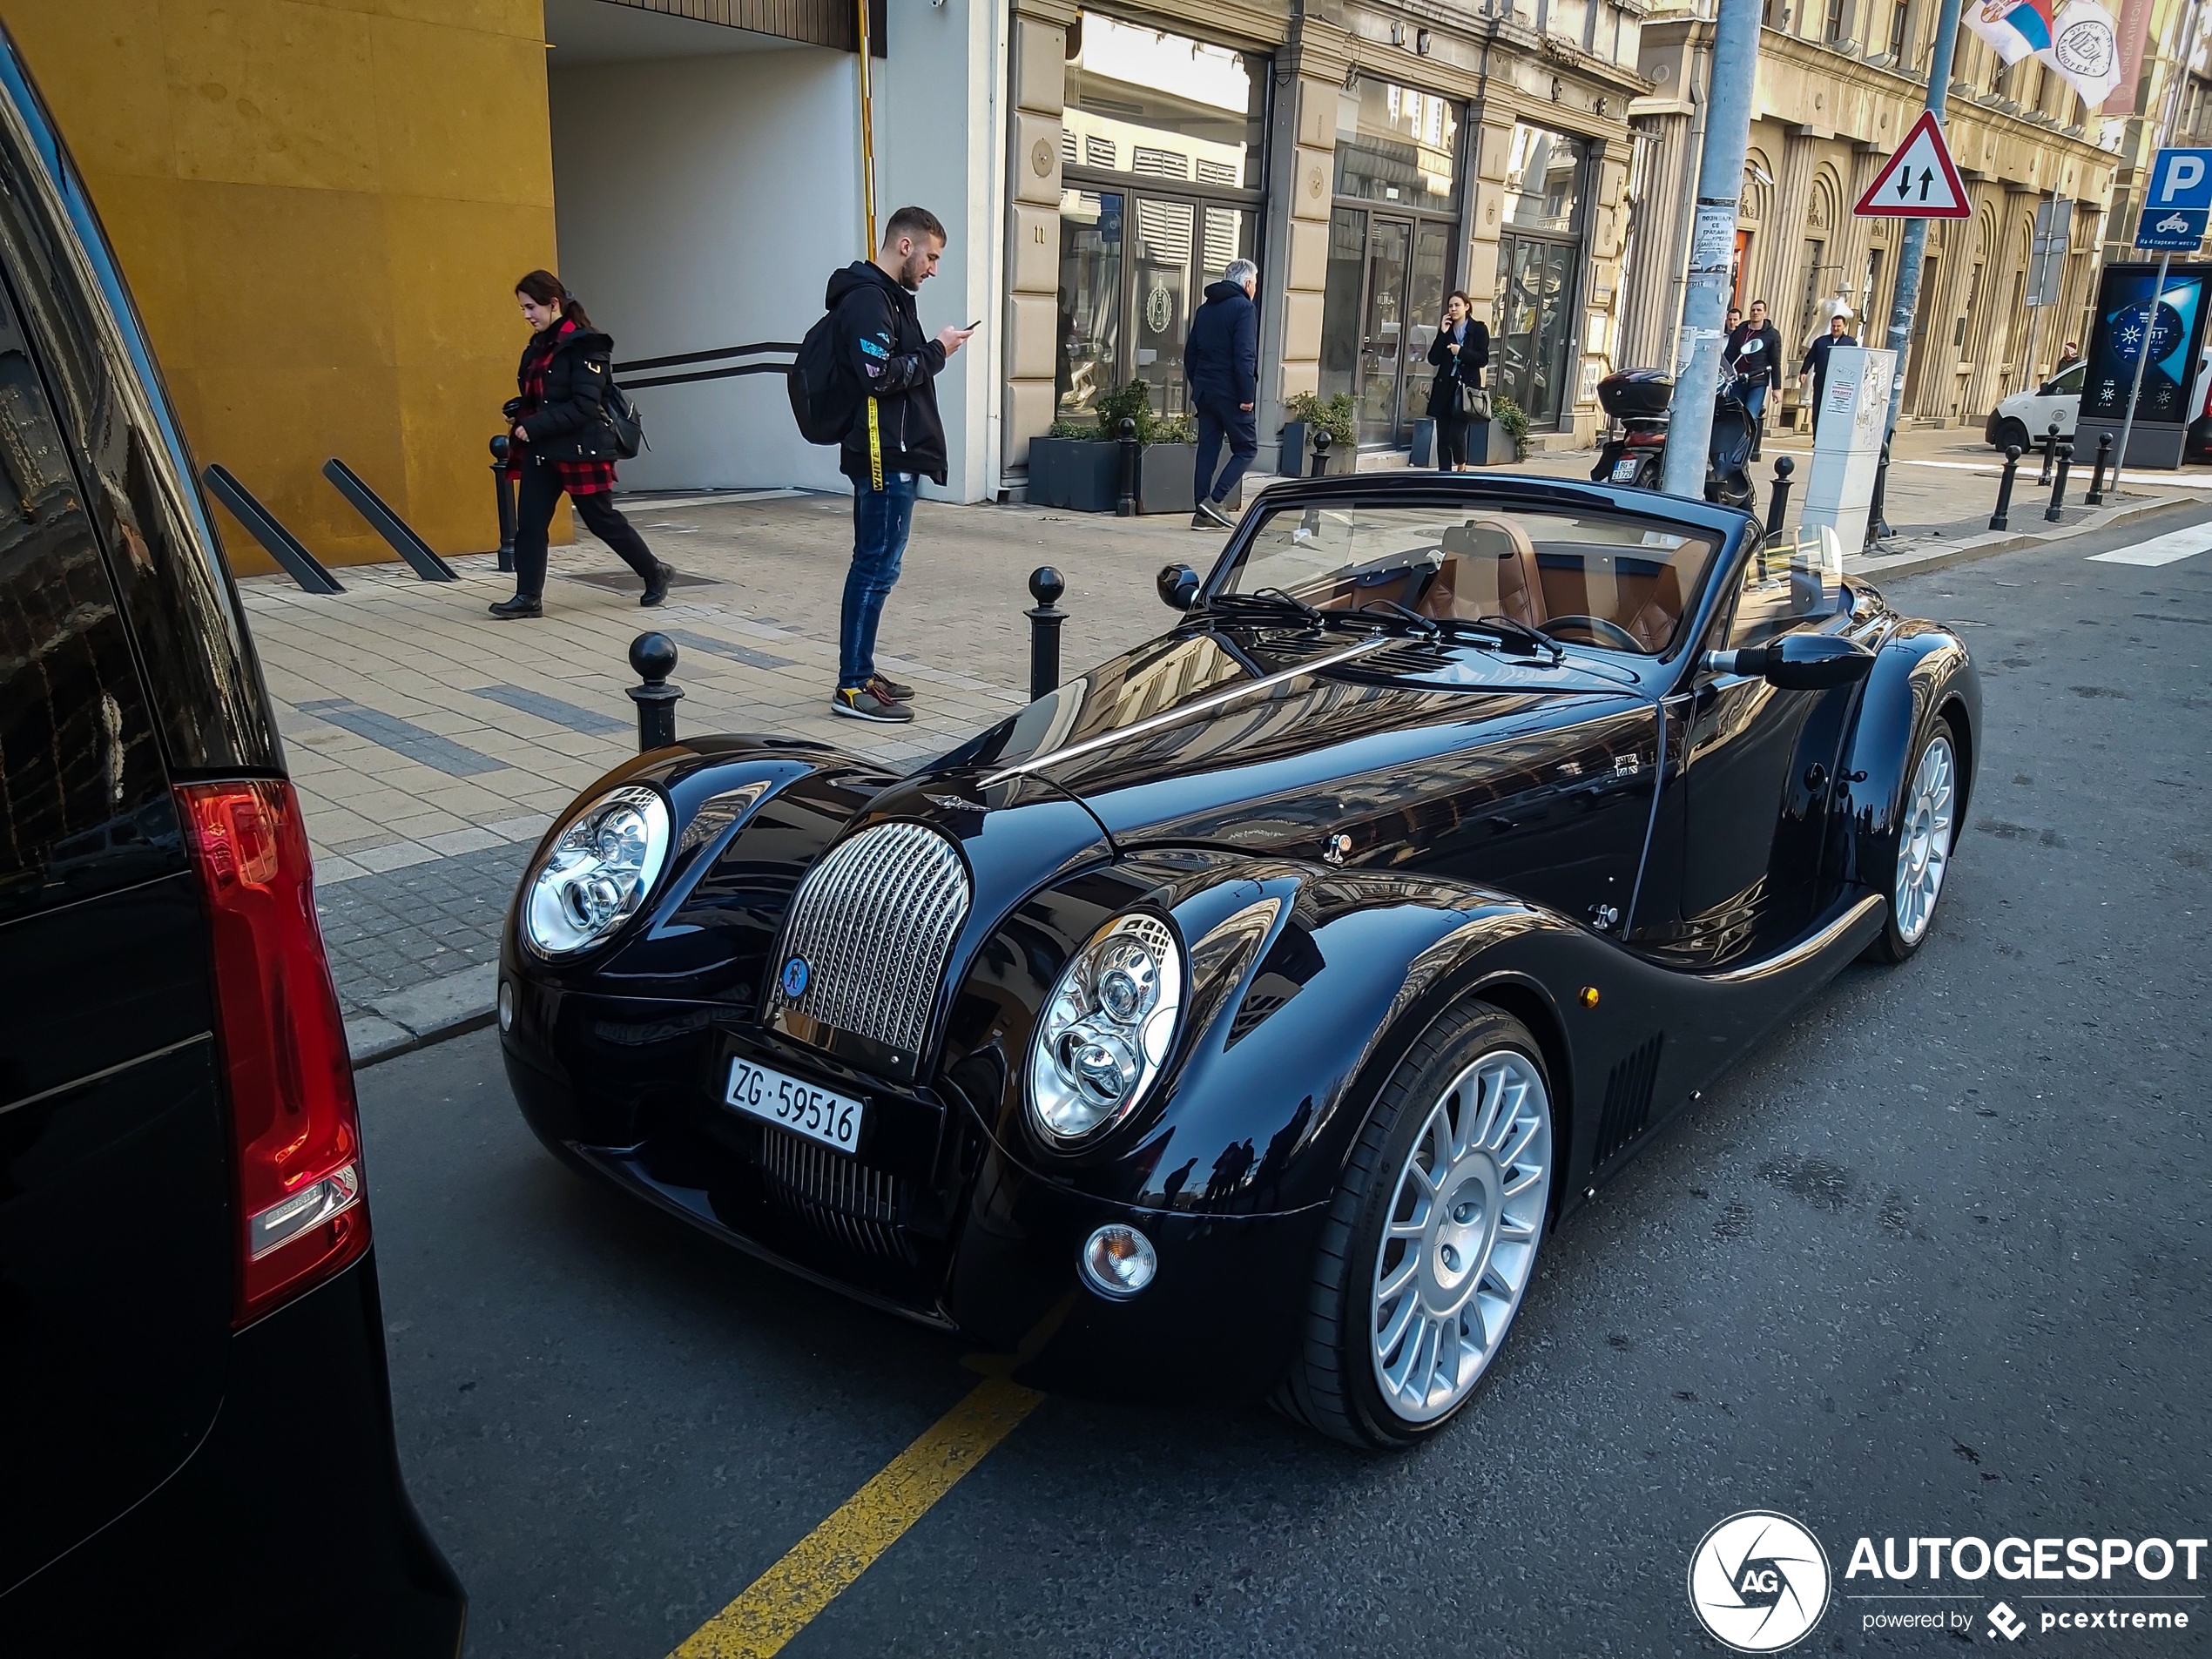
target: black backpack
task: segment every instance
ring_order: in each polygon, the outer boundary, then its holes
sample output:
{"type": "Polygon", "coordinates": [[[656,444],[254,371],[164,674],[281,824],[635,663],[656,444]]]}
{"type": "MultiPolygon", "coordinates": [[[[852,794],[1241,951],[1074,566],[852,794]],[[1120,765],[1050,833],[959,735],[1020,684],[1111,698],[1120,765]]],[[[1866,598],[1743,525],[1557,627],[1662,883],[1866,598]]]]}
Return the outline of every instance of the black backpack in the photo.
{"type": "Polygon", "coordinates": [[[856,381],[839,361],[835,346],[835,314],[830,312],[820,318],[804,337],[787,376],[787,388],[797,426],[806,442],[819,445],[840,445],[853,426],[861,408],[863,395],[856,381]]]}
{"type": "Polygon", "coordinates": [[[624,391],[610,379],[605,389],[602,407],[606,423],[612,435],[617,456],[624,460],[634,460],[642,449],[649,447],[642,415],[624,391]]]}

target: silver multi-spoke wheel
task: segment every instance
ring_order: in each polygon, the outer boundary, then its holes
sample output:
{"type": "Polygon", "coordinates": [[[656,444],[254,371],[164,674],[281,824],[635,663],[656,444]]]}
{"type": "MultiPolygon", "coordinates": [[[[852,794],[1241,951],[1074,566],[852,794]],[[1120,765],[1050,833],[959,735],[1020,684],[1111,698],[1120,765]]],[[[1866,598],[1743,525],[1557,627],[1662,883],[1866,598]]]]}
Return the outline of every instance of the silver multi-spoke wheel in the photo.
{"type": "Polygon", "coordinates": [[[1917,945],[1930,924],[1940,894],[1951,853],[1956,786],[1956,763],[1951,742],[1940,732],[1928,742],[1906,793],[1900,830],[1893,900],[1895,925],[1900,939],[1908,946],[1917,945]]]}
{"type": "Polygon", "coordinates": [[[1548,1206],[1553,1165],[1551,1116],[1542,1077],[1531,1059],[1502,1048],[1481,1055],[1436,1100],[1399,1170],[1374,1269],[1370,1309],[1370,1346],[1376,1380],[1388,1410],[1409,1425],[1433,1421],[1452,1412],[1471,1392],[1498,1350],[1531,1279],[1548,1206]]]}

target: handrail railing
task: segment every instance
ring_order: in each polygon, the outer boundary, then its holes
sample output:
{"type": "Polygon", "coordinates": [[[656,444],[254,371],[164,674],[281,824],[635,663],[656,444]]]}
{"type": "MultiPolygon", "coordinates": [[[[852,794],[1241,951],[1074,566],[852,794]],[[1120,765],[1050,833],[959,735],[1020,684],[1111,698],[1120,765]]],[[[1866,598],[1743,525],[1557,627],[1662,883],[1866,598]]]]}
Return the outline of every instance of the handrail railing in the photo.
{"type": "Polygon", "coordinates": [[[792,365],[788,361],[744,364],[641,380],[631,380],[626,377],[635,372],[733,358],[774,354],[795,354],[799,348],[797,342],[759,342],[738,346],[618,362],[612,366],[627,390],[757,374],[787,374],[792,365]]]}

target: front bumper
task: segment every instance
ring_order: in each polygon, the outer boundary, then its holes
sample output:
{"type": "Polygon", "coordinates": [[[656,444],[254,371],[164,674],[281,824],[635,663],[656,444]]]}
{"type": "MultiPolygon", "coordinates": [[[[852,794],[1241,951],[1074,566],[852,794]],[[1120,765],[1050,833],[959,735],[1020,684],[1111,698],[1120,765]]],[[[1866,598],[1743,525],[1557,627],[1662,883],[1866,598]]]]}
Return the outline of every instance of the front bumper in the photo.
{"type": "Polygon", "coordinates": [[[517,995],[515,1025],[502,1036],[508,1076],[526,1120],[557,1157],[735,1247],[888,1312],[964,1332],[993,1350],[1016,1356],[1015,1379],[1058,1392],[1173,1396],[1189,1387],[1249,1397],[1271,1386],[1289,1360],[1325,1207],[1249,1217],[1143,1210],[1106,1202],[1031,1172],[993,1143],[965,1103],[927,1088],[892,1089],[708,1008],[537,989],[517,995]],[[867,1099],[871,1109],[856,1157],[819,1146],[721,1106],[719,1083],[734,1054],[867,1099]],[[1116,1302],[1089,1290],[1077,1270],[1080,1247],[1096,1228],[1112,1221],[1139,1226],[1158,1251],[1158,1277],[1138,1296],[1116,1302]]]}

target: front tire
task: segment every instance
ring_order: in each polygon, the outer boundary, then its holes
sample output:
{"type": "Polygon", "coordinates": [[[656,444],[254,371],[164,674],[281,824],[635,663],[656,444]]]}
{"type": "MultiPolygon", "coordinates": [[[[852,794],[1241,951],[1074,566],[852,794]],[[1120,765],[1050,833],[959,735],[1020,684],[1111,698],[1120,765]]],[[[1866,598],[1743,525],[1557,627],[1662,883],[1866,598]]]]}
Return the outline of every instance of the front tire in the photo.
{"type": "Polygon", "coordinates": [[[1892,870],[1888,915],[1882,932],[1866,953],[1872,960],[1891,964],[1901,963],[1916,953],[1929,934],[1946,883],[1961,798],[1956,736],[1946,718],[1933,719],[1920,744],[1899,807],[1897,856],[1892,870]]]}
{"type": "Polygon", "coordinates": [[[1304,1337],[1276,1400],[1288,1413],[1333,1438],[1369,1449],[1406,1448],[1439,1432],[1473,1397],[1501,1349],[1534,1275],[1549,1212],[1555,1163],[1554,1118],[1541,1051],[1525,1025],[1489,1005],[1473,1002],[1443,1015],[1397,1066],[1351,1153],[1312,1266],[1304,1337]]]}
{"type": "Polygon", "coordinates": [[[2033,453],[2033,441],[2026,424],[2016,418],[2007,417],[2000,422],[1996,437],[1993,447],[2000,453],[2008,446],[2019,446],[2024,457],[2033,453]]]}

